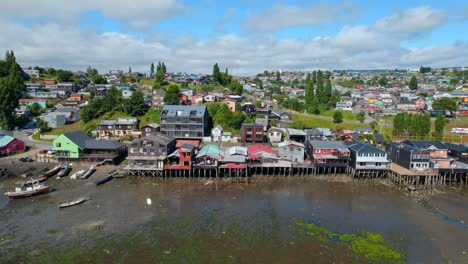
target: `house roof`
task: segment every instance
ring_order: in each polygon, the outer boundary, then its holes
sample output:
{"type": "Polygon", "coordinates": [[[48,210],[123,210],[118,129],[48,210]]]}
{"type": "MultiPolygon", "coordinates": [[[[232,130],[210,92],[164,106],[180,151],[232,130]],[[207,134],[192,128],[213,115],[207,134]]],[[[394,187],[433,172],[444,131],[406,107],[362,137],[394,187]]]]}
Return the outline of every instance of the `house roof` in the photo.
{"type": "Polygon", "coordinates": [[[197,106],[175,105],[165,105],[161,113],[161,117],[176,117],[180,116],[185,117],[204,117],[205,114],[207,110],[206,106],[197,106]]]}
{"type": "Polygon", "coordinates": [[[6,136],[4,135],[13,136],[13,132],[11,131],[5,130],[1,130],[0,128],[0,136],[6,136]]]}
{"type": "Polygon", "coordinates": [[[447,147],[439,141],[420,141],[406,140],[402,142],[402,143],[414,146],[415,147],[422,149],[428,149],[432,147],[432,146],[439,150],[442,149],[447,149],[447,147]]]}
{"type": "Polygon", "coordinates": [[[284,141],[279,143],[278,142],[278,147],[281,147],[279,148],[286,146],[292,145],[303,148],[305,147],[304,144],[298,142],[287,140],[284,141]]]}
{"type": "Polygon", "coordinates": [[[113,125],[118,121],[114,120],[100,120],[98,124],[98,125],[102,125],[107,126],[105,125],[109,126],[107,125],[113,125]]]}
{"type": "Polygon", "coordinates": [[[194,145],[185,143],[184,145],[183,143],[180,149],[183,149],[191,151],[195,149],[195,146],[194,145]]]}
{"type": "Polygon", "coordinates": [[[309,143],[315,150],[315,148],[320,149],[335,149],[346,150],[348,149],[346,145],[340,141],[325,141],[311,140],[313,141],[309,141],[309,143]]]}
{"type": "Polygon", "coordinates": [[[256,144],[248,146],[248,159],[265,158],[277,158],[278,156],[276,152],[272,149],[262,144],[256,144]]]}
{"type": "Polygon", "coordinates": [[[153,141],[166,145],[175,140],[175,138],[168,136],[160,134],[155,134],[151,135],[148,135],[148,136],[133,140],[131,143],[132,144],[138,142],[145,141],[153,141]]]}
{"type": "Polygon", "coordinates": [[[199,147],[200,141],[198,140],[188,140],[184,139],[182,140],[177,140],[176,144],[176,148],[180,148],[185,144],[189,144],[193,146],[198,149],[199,147]]]}
{"type": "Polygon", "coordinates": [[[12,137],[8,135],[4,135],[6,136],[0,136],[0,148],[5,146],[9,144],[9,143],[15,139],[15,138],[12,137]]]}
{"type": "Polygon", "coordinates": [[[386,152],[369,144],[365,144],[360,142],[355,141],[351,141],[345,143],[351,151],[353,151],[359,153],[380,153],[384,154],[386,152]]]}
{"type": "Polygon", "coordinates": [[[73,108],[59,108],[55,111],[59,112],[63,112],[68,113],[73,112],[77,112],[81,109],[73,108]]]}
{"type": "Polygon", "coordinates": [[[219,160],[222,162],[226,162],[241,163],[245,163],[246,159],[246,157],[241,155],[227,155],[225,156],[221,156],[223,157],[219,160]]]}
{"type": "Polygon", "coordinates": [[[160,127],[160,125],[156,123],[152,123],[148,124],[142,128],[147,127],[156,128],[160,127]]]}
{"type": "Polygon", "coordinates": [[[209,145],[206,145],[201,149],[200,150],[196,157],[198,158],[203,156],[207,156],[217,159],[221,158],[220,157],[220,150],[218,146],[211,144],[207,144],[209,145]]]}
{"type": "Polygon", "coordinates": [[[242,155],[247,156],[248,151],[246,147],[236,146],[235,146],[228,149],[227,149],[226,153],[229,155],[242,155]]]}
{"type": "Polygon", "coordinates": [[[287,128],[286,130],[288,134],[289,135],[302,136],[306,136],[307,134],[303,130],[291,128],[287,128]]]}
{"type": "Polygon", "coordinates": [[[448,148],[446,149],[454,150],[458,152],[461,152],[468,151],[468,146],[463,145],[459,144],[448,143],[444,143],[444,145],[448,148]]]}
{"type": "Polygon", "coordinates": [[[120,143],[115,141],[107,140],[96,140],[92,139],[88,136],[82,131],[78,130],[73,132],[65,133],[63,135],[73,142],[81,149],[102,149],[100,150],[109,149],[115,149],[119,148],[123,146],[124,145],[120,143]]]}
{"type": "Polygon", "coordinates": [[[385,141],[383,136],[381,135],[383,134],[377,134],[375,135],[376,141],[380,141],[378,142],[383,141],[381,142],[385,141]]]}

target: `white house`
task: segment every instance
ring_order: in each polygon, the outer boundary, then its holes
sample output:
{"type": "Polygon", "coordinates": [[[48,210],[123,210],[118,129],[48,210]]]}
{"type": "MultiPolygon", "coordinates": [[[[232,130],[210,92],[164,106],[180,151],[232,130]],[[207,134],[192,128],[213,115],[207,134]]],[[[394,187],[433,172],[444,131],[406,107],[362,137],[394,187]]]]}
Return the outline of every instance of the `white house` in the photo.
{"type": "Polygon", "coordinates": [[[224,132],[222,127],[218,125],[211,130],[212,138],[213,138],[213,142],[227,142],[231,140],[231,138],[232,134],[229,132],[224,132]]]}

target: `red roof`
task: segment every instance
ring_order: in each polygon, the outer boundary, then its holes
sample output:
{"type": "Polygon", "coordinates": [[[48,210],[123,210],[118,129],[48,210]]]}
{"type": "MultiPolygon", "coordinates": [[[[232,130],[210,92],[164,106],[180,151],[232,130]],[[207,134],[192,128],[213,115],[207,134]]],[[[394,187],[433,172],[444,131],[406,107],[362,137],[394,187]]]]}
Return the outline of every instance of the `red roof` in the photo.
{"type": "Polygon", "coordinates": [[[188,144],[192,145],[197,149],[199,148],[199,144],[200,144],[199,140],[177,140],[176,144],[176,148],[182,148],[180,147],[184,144],[188,144]]]}
{"type": "Polygon", "coordinates": [[[256,144],[248,146],[248,159],[253,159],[257,158],[258,155],[256,154],[261,154],[263,152],[269,153],[273,155],[277,156],[277,154],[275,151],[268,147],[262,144],[256,144]]]}

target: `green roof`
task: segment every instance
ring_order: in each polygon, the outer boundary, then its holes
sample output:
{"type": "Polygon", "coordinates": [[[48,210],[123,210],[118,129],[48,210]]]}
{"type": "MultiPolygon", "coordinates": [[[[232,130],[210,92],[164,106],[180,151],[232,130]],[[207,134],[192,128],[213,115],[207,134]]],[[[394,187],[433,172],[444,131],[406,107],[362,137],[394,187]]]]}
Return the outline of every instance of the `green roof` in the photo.
{"type": "Polygon", "coordinates": [[[14,138],[10,136],[6,135],[1,137],[0,138],[0,147],[3,147],[7,145],[12,141],[14,140],[14,138]]]}
{"type": "Polygon", "coordinates": [[[218,146],[210,144],[208,144],[201,149],[197,155],[197,158],[204,156],[209,156],[213,158],[218,159],[220,158],[220,150],[218,146]]]}

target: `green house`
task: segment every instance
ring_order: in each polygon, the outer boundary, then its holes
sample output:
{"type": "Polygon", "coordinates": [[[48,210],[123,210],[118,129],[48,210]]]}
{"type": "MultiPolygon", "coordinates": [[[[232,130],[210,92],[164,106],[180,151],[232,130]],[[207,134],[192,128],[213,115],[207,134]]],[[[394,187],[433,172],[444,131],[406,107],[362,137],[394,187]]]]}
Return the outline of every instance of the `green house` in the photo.
{"type": "Polygon", "coordinates": [[[53,148],[56,152],[56,155],[59,160],[76,160],[99,161],[112,159],[114,161],[124,157],[126,153],[126,147],[121,143],[109,140],[95,140],[86,135],[83,131],[73,131],[75,132],[65,133],[56,138],[53,142],[53,148]]]}

